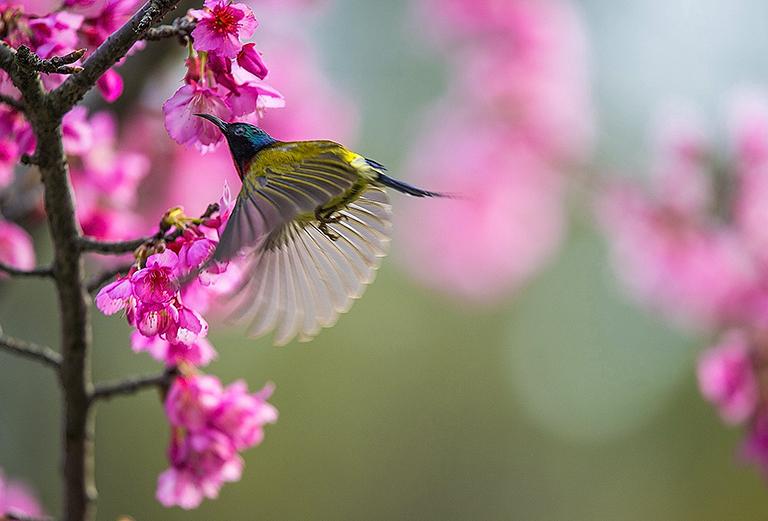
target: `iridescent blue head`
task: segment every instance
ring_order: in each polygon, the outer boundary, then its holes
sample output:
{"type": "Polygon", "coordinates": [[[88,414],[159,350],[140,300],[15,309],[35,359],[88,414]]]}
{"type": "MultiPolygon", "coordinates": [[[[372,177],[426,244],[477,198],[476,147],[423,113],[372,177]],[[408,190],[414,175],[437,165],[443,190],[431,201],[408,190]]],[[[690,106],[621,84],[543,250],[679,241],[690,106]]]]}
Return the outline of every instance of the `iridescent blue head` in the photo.
{"type": "Polygon", "coordinates": [[[277,141],[260,128],[250,124],[237,122],[231,123],[225,122],[219,118],[210,114],[194,114],[194,115],[205,119],[216,125],[221,131],[226,138],[233,158],[237,166],[241,169],[241,173],[251,159],[264,147],[277,141]]]}

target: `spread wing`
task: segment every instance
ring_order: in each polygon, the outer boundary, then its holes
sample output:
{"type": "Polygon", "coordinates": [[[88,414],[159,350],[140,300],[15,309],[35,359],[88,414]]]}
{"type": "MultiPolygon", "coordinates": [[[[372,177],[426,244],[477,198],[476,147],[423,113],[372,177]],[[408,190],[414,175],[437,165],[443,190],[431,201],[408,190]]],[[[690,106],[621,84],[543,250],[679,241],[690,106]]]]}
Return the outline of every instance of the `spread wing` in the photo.
{"type": "Polygon", "coordinates": [[[356,170],[344,155],[350,153],[336,143],[328,141],[310,142],[280,143],[260,152],[243,177],[243,186],[215,254],[215,260],[229,260],[243,250],[255,247],[269,234],[281,229],[284,225],[300,218],[313,216],[315,209],[327,204],[350,190],[360,180],[356,170]]]}
{"type": "Polygon", "coordinates": [[[323,328],[333,326],[339,314],[347,311],[372,280],[388,245],[390,232],[390,206],[385,191],[369,185],[359,197],[338,212],[341,220],[327,225],[335,241],[321,230],[314,216],[315,209],[338,198],[353,188],[360,178],[352,166],[336,154],[321,148],[321,152],[308,159],[279,163],[272,161],[262,176],[246,177],[244,182],[254,182],[253,190],[243,189],[216,251],[216,258],[231,258],[238,252],[246,250],[246,275],[230,303],[235,318],[249,324],[249,333],[257,337],[274,330],[274,344],[284,345],[297,336],[300,341],[308,341],[323,328]]]}

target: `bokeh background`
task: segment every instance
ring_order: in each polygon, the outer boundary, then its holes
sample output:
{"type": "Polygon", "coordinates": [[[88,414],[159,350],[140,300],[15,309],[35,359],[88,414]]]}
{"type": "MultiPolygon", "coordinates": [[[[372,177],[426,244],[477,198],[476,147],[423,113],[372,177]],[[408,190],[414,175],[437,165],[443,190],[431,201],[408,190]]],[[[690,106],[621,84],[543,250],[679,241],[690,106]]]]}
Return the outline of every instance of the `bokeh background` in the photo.
{"type": "MultiPolygon", "coordinates": [[[[112,521],[125,513],[141,520],[517,520],[759,520],[768,514],[768,484],[756,469],[745,466],[736,455],[740,433],[725,427],[697,391],[694,359],[708,337],[673,327],[665,318],[636,306],[623,292],[610,266],[589,197],[576,188],[567,199],[568,229],[558,253],[529,281],[494,303],[479,303],[445,295],[423,286],[403,269],[410,252],[397,240],[377,279],[350,313],[312,342],[274,349],[268,339],[247,340],[239,329],[213,326],[209,335],[221,354],[208,370],[226,382],[245,377],[253,389],[270,380],[278,386],[272,400],[281,413],[261,446],[245,453],[246,468],[242,481],[224,487],[219,499],[190,512],[163,509],[154,498],[156,476],[164,467],[168,428],[154,392],[99,404],[97,423],[97,476],[100,492],[98,519],[112,521]]],[[[590,50],[592,97],[596,113],[595,166],[608,172],[643,172],[650,153],[649,131],[658,108],[680,99],[696,102],[713,119],[720,116],[725,95],[740,84],[768,84],[768,4],[757,0],[582,0],[574,3],[584,21],[590,50]]],[[[358,150],[400,172],[427,112],[447,86],[446,53],[424,36],[426,21],[414,17],[414,4],[401,0],[328,0],[321,10],[299,10],[275,28],[253,3],[264,32],[258,41],[265,50],[286,34],[304,39],[318,56],[323,73],[358,114],[346,122],[358,150]]],[[[6,473],[33,486],[49,511],[59,506],[59,393],[48,371],[0,353],[0,461],[6,473]]],[[[0,285],[0,317],[7,333],[45,343],[57,343],[55,296],[47,283],[31,280],[0,285]]],[[[95,314],[94,372],[98,380],[155,371],[157,363],[130,350],[125,321],[95,314]]],[[[178,58],[176,47],[156,47],[125,65],[128,97],[145,64],[178,58]]],[[[168,88],[154,83],[141,86],[145,96],[168,97],[168,88]]],[[[47,236],[36,237],[41,259],[46,259],[47,236]]],[[[394,196],[395,213],[406,202],[394,196]]]]}

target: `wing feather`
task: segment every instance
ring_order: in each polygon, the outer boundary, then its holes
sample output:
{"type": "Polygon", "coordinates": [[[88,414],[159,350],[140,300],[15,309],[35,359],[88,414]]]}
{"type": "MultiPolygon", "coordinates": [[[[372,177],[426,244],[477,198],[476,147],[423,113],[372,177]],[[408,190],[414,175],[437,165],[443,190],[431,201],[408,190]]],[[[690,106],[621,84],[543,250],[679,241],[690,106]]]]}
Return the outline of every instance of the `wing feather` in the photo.
{"type": "Polygon", "coordinates": [[[340,237],[334,242],[313,223],[302,224],[293,222],[285,226],[278,246],[258,249],[253,255],[246,271],[250,277],[243,284],[236,298],[237,317],[250,323],[248,330],[252,336],[260,336],[274,329],[274,343],[281,346],[296,338],[300,341],[309,341],[323,328],[332,326],[337,321],[339,314],[348,311],[354,300],[362,295],[367,284],[373,281],[375,272],[387,250],[389,239],[390,207],[381,198],[380,189],[371,187],[363,193],[355,204],[340,213],[348,218],[329,225],[330,230],[340,237]],[[356,207],[366,205],[370,210],[362,213],[356,207]],[[375,229],[369,223],[376,223],[375,229]]]}
{"type": "Polygon", "coordinates": [[[390,233],[390,207],[385,191],[369,185],[358,198],[337,213],[343,217],[341,221],[326,225],[337,241],[320,230],[314,213],[334,201],[341,200],[360,184],[361,174],[351,161],[349,152],[333,142],[304,142],[300,143],[281,143],[259,153],[244,176],[242,189],[214,257],[218,260],[228,260],[245,253],[245,277],[230,300],[235,318],[249,323],[249,333],[257,337],[274,330],[274,342],[281,346],[297,336],[300,341],[310,340],[322,328],[334,325],[340,313],[346,312],[373,279],[381,258],[386,254],[390,233]]]}

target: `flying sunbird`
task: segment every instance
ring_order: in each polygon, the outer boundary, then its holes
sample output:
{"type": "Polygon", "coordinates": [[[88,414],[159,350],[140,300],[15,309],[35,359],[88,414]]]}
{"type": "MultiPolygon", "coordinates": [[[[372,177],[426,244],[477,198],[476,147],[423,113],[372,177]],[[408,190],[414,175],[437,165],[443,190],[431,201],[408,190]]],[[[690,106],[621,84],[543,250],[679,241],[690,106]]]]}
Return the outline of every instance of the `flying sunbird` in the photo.
{"type": "Polygon", "coordinates": [[[340,314],[349,310],[353,299],[359,298],[373,278],[390,240],[391,210],[385,187],[416,197],[448,197],[444,194],[420,189],[387,176],[383,165],[349,150],[337,143],[325,140],[290,142],[279,141],[254,125],[236,122],[228,123],[211,114],[194,114],[215,124],[226,138],[242,187],[213,257],[216,261],[227,261],[239,255],[246,257],[246,272],[232,300],[235,317],[250,322],[249,333],[255,337],[274,330],[274,344],[284,345],[297,336],[300,341],[308,341],[324,327],[332,326],[340,314]]]}

